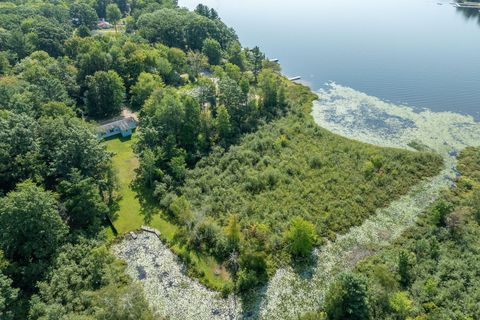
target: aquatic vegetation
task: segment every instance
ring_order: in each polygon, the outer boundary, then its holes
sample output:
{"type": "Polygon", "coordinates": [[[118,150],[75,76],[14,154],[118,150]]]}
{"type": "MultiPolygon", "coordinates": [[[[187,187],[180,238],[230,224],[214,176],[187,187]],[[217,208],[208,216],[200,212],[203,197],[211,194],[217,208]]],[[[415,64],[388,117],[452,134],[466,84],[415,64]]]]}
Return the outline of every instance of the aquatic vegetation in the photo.
{"type": "MultiPolygon", "coordinates": [[[[373,144],[411,149],[412,141],[417,141],[413,145],[425,147],[439,152],[445,159],[445,167],[439,175],[424,181],[412,189],[408,194],[393,202],[386,208],[380,209],[359,226],[351,228],[348,233],[338,236],[334,242],[329,242],[314,252],[314,265],[301,272],[290,268],[278,269],[267,285],[250,294],[256,300],[242,305],[238,300],[235,314],[241,314],[246,318],[277,319],[294,318],[310,311],[316,311],[321,308],[327,289],[338,273],[353,269],[358,261],[377,252],[399,238],[401,234],[415,222],[418,216],[439,196],[440,192],[453,184],[453,179],[457,176],[455,154],[467,146],[480,144],[480,125],[470,117],[452,113],[435,113],[427,110],[417,112],[411,108],[388,103],[349,88],[333,84],[330,88],[320,92],[318,101],[314,102],[312,114],[319,125],[338,134],[373,144]]],[[[132,240],[127,240],[113,249],[130,263],[127,270],[133,277],[138,277],[137,265],[142,265],[147,275],[142,281],[147,295],[153,306],[168,306],[168,310],[172,310],[171,318],[194,319],[212,318],[212,306],[216,306],[220,310],[232,310],[231,300],[223,300],[197,283],[181,275],[179,263],[162,243],[147,241],[143,246],[133,245],[131,249],[127,249],[132,240]],[[169,295],[172,289],[164,290],[164,283],[159,276],[161,272],[175,270],[175,275],[185,287],[176,286],[177,293],[169,295]],[[163,264],[153,268],[159,261],[169,261],[167,266],[163,264]],[[192,307],[199,301],[205,306],[192,307]],[[128,251],[133,253],[129,258],[124,253],[128,251]],[[197,313],[183,310],[197,309],[197,313]],[[206,294],[204,298],[198,298],[202,294],[206,294]]],[[[228,311],[222,311],[219,317],[225,317],[228,311]]]]}
{"type": "Polygon", "coordinates": [[[315,120],[320,126],[340,135],[377,145],[407,148],[412,141],[418,141],[443,155],[454,155],[467,146],[473,146],[480,145],[480,124],[471,116],[450,112],[434,112],[426,109],[416,110],[412,107],[386,102],[351,88],[332,83],[325,89],[319,91],[319,100],[314,102],[312,114],[315,120]]]}
{"type": "Polygon", "coordinates": [[[315,102],[312,114],[319,125],[338,134],[366,142],[386,146],[408,148],[411,141],[418,141],[445,156],[445,168],[439,175],[415,187],[411,192],[392,204],[387,208],[382,209],[360,226],[353,228],[346,234],[337,238],[335,242],[328,244],[316,253],[318,262],[309,275],[299,274],[290,269],[279,270],[268,285],[261,307],[261,318],[272,319],[299,316],[305,312],[318,310],[321,306],[327,289],[334,276],[342,271],[351,270],[359,260],[376,252],[398,238],[439,195],[442,190],[452,185],[453,179],[457,176],[455,154],[467,146],[480,145],[480,124],[476,123],[472,117],[447,112],[439,113],[428,111],[416,112],[410,107],[394,105],[344,86],[332,84],[329,89],[319,92],[319,100],[315,102]],[[376,118],[378,122],[372,125],[376,118]],[[378,126],[379,121],[384,125],[378,126]]]}
{"type": "Polygon", "coordinates": [[[111,247],[114,253],[127,262],[126,272],[134,279],[141,283],[153,312],[158,316],[170,319],[230,319],[232,315],[239,314],[241,304],[236,302],[232,296],[226,299],[222,298],[220,293],[212,291],[206,288],[197,281],[190,278],[185,274],[185,268],[177,256],[153,234],[142,232],[134,239],[130,237],[111,247]]]}

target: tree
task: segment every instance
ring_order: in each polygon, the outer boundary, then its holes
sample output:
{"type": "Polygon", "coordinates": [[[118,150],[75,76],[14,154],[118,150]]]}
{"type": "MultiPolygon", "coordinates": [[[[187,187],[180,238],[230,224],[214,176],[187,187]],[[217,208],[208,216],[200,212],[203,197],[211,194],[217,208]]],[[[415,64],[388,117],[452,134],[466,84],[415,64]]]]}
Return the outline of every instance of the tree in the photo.
{"type": "Polygon", "coordinates": [[[180,146],[187,151],[188,160],[190,164],[194,164],[194,159],[197,148],[198,136],[200,132],[200,115],[201,111],[200,106],[196,100],[192,97],[188,95],[183,95],[181,99],[184,109],[185,114],[181,132],[180,141],[180,146]]]}
{"type": "Polygon", "coordinates": [[[189,51],[187,54],[187,59],[189,67],[190,73],[190,74],[193,78],[197,77],[200,72],[207,66],[208,66],[208,58],[204,55],[201,53],[194,51],[189,51]]]}
{"type": "Polygon", "coordinates": [[[203,16],[213,20],[218,18],[218,14],[212,7],[211,9],[207,6],[202,4],[198,4],[195,10],[196,13],[203,16]]]}
{"type": "Polygon", "coordinates": [[[394,294],[389,300],[389,305],[396,315],[398,320],[405,320],[413,310],[413,303],[408,296],[407,292],[399,291],[394,294]]]}
{"type": "Polygon", "coordinates": [[[277,108],[278,98],[277,96],[279,83],[277,77],[272,71],[268,69],[264,69],[260,74],[258,78],[259,86],[262,91],[262,112],[269,121],[276,116],[278,107],[277,108]]]}
{"type": "Polygon", "coordinates": [[[480,225],[480,192],[476,192],[473,196],[472,200],[471,201],[471,205],[474,211],[474,216],[478,224],[479,223],[480,225]]]}
{"type": "Polygon", "coordinates": [[[202,53],[206,56],[207,56],[209,64],[213,65],[217,65],[220,64],[221,59],[222,55],[222,49],[218,41],[214,40],[215,39],[207,38],[203,43],[202,49],[202,53]]]}
{"type": "Polygon", "coordinates": [[[437,201],[433,207],[433,216],[435,220],[434,222],[439,226],[446,226],[446,224],[447,216],[452,212],[454,208],[453,204],[443,199],[441,199],[437,201]]]}
{"type": "Polygon", "coordinates": [[[264,54],[261,52],[258,46],[255,46],[250,52],[250,61],[252,65],[252,71],[254,75],[256,84],[258,81],[258,76],[260,72],[262,69],[262,63],[265,58],[264,54]]]}
{"type": "Polygon", "coordinates": [[[155,153],[150,149],[145,149],[142,153],[140,160],[140,164],[139,168],[137,172],[137,176],[143,183],[147,188],[153,188],[155,185],[155,181],[162,176],[162,172],[160,168],[157,167],[157,161],[155,153]]]}
{"type": "Polygon", "coordinates": [[[84,53],[80,53],[77,58],[78,64],[78,81],[82,86],[86,86],[85,80],[89,76],[93,74],[98,71],[107,71],[110,67],[112,63],[112,58],[110,54],[105,52],[98,47],[94,46],[84,53]]]}
{"type": "Polygon", "coordinates": [[[222,105],[217,108],[217,115],[215,119],[215,126],[217,130],[219,142],[221,146],[226,147],[230,144],[231,138],[231,134],[232,130],[230,122],[230,115],[228,114],[228,110],[222,105]]]}
{"type": "Polygon", "coordinates": [[[116,3],[122,14],[123,15],[127,14],[129,9],[129,5],[127,0],[115,0],[114,3],[116,3]]]}
{"type": "Polygon", "coordinates": [[[74,111],[64,103],[62,102],[51,101],[42,105],[39,113],[40,117],[54,117],[52,118],[61,117],[75,117],[76,115],[74,111]]]}
{"type": "Polygon", "coordinates": [[[205,104],[209,104],[213,106],[216,104],[216,86],[214,82],[210,79],[206,77],[200,77],[197,82],[197,86],[199,91],[198,98],[201,105],[204,108],[205,104]]]}
{"type": "Polygon", "coordinates": [[[27,179],[41,180],[40,175],[41,170],[40,155],[40,142],[38,138],[38,125],[34,119],[24,114],[20,114],[8,112],[0,115],[0,191],[7,192],[12,190],[18,182],[27,179]]]}
{"type": "Polygon", "coordinates": [[[5,275],[0,272],[0,318],[3,320],[13,320],[14,316],[12,308],[17,298],[19,290],[12,287],[12,280],[5,275]]]}
{"type": "Polygon", "coordinates": [[[412,279],[412,264],[411,260],[410,253],[406,251],[401,251],[398,258],[398,271],[400,278],[400,283],[403,288],[407,288],[410,284],[412,279]]]}
{"type": "Polygon", "coordinates": [[[293,255],[298,256],[302,256],[304,257],[310,254],[316,239],[316,235],[315,226],[311,223],[299,217],[293,219],[290,223],[290,227],[286,233],[286,240],[290,250],[293,255]]]}
{"type": "Polygon", "coordinates": [[[118,115],[121,111],[125,93],[125,88],[121,77],[114,71],[111,70],[107,72],[103,71],[97,71],[94,75],[87,78],[87,88],[86,97],[87,101],[86,105],[89,116],[99,119],[108,117],[118,115]]]}
{"type": "Polygon", "coordinates": [[[234,41],[229,44],[229,45],[227,50],[229,62],[230,62],[236,65],[243,71],[245,70],[246,66],[246,57],[244,52],[239,42],[238,41],[234,41]]]}
{"type": "Polygon", "coordinates": [[[346,319],[355,320],[365,320],[370,319],[369,306],[367,295],[367,281],[363,277],[353,273],[342,273],[330,287],[327,294],[325,304],[325,310],[329,320],[342,320],[346,319]]]}
{"type": "Polygon", "coordinates": [[[70,7],[69,11],[71,20],[73,25],[78,28],[84,26],[91,30],[91,29],[95,28],[98,21],[98,15],[92,7],[85,3],[80,2],[78,3],[73,3],[70,7]]]}
{"type": "Polygon", "coordinates": [[[64,246],[52,264],[51,269],[45,280],[38,283],[38,294],[33,296],[30,302],[29,318],[50,320],[63,319],[137,319],[143,320],[152,319],[143,294],[136,286],[131,285],[129,279],[124,273],[124,266],[118,262],[105,246],[99,246],[97,242],[90,240],[83,240],[77,244],[68,244],[64,246]]]}
{"type": "Polygon", "coordinates": [[[64,25],[59,24],[56,20],[47,18],[42,16],[36,16],[33,18],[28,18],[22,22],[21,27],[22,32],[26,35],[29,43],[37,50],[42,50],[55,57],[61,56],[63,52],[64,41],[68,39],[70,30],[64,25]]]}
{"type": "Polygon", "coordinates": [[[237,136],[241,133],[247,131],[252,128],[248,128],[247,121],[249,114],[247,106],[247,96],[242,90],[238,83],[232,79],[225,77],[219,81],[219,102],[224,105],[227,109],[231,119],[232,128],[233,132],[233,136],[237,136]]]}
{"type": "Polygon", "coordinates": [[[286,91],[285,86],[281,85],[277,93],[277,107],[278,111],[285,113],[288,111],[289,104],[288,104],[286,96],[286,91]]]}
{"type": "Polygon", "coordinates": [[[99,140],[95,129],[76,117],[72,118],[60,117],[62,118],[44,118],[40,119],[40,126],[38,135],[40,140],[40,154],[44,167],[42,173],[44,185],[49,189],[55,189],[60,181],[68,178],[71,173],[74,169],[78,170],[83,177],[92,177],[102,191],[109,192],[113,183],[112,175],[111,158],[104,145],[99,140]]]}
{"type": "Polygon", "coordinates": [[[155,319],[151,313],[147,300],[145,298],[143,290],[139,284],[131,284],[127,286],[119,287],[115,284],[111,284],[87,296],[92,301],[91,303],[94,313],[95,319],[112,320],[153,320],[155,319]]]}
{"type": "Polygon", "coordinates": [[[136,110],[140,110],[140,109],[151,94],[156,90],[160,88],[164,87],[164,83],[161,77],[157,75],[145,72],[142,72],[139,76],[136,83],[132,86],[130,90],[131,98],[131,105],[132,109],[136,110]]]}
{"type": "Polygon", "coordinates": [[[240,257],[239,265],[240,269],[238,276],[238,287],[240,291],[246,291],[250,289],[254,288],[266,282],[268,278],[267,272],[267,268],[266,259],[265,253],[261,252],[244,252],[240,257]]]}
{"type": "Polygon", "coordinates": [[[5,75],[10,71],[11,67],[8,57],[8,54],[9,53],[1,51],[3,52],[0,52],[0,76],[5,75]]]}
{"type": "Polygon", "coordinates": [[[74,170],[66,180],[62,181],[59,185],[59,192],[61,195],[61,199],[65,207],[67,216],[68,217],[67,221],[70,226],[75,229],[82,229],[90,227],[98,227],[103,219],[108,213],[108,208],[100,196],[98,187],[92,178],[83,178],[80,174],[78,170],[74,170]]]}
{"type": "Polygon", "coordinates": [[[91,30],[87,27],[83,25],[77,28],[75,35],[81,38],[84,38],[92,36],[92,34],[91,30]]]}
{"type": "Polygon", "coordinates": [[[170,205],[169,209],[175,218],[181,223],[185,225],[189,228],[190,230],[193,224],[194,215],[191,209],[190,204],[183,194],[182,196],[176,197],[170,205]]]}
{"type": "Polygon", "coordinates": [[[120,19],[121,19],[122,15],[122,14],[117,4],[113,3],[107,5],[106,10],[107,20],[112,22],[114,25],[115,30],[117,33],[117,24],[120,19]]]}
{"type": "Polygon", "coordinates": [[[186,53],[182,50],[178,48],[168,48],[168,52],[167,54],[169,62],[171,63],[175,70],[179,72],[180,73],[185,72],[187,63],[187,57],[186,53]]]}
{"type": "Polygon", "coordinates": [[[13,307],[17,299],[19,290],[12,287],[12,281],[10,278],[3,274],[4,269],[7,269],[8,263],[4,258],[3,253],[4,252],[0,251],[0,318],[6,320],[13,320],[14,316],[13,307]]]}
{"type": "Polygon", "coordinates": [[[55,195],[38,187],[31,180],[18,185],[15,191],[8,193],[6,197],[0,199],[0,244],[7,258],[18,266],[16,270],[21,276],[21,287],[33,288],[35,282],[46,270],[49,261],[64,241],[68,228],[62,220],[57,209],[58,203],[55,195]]]}

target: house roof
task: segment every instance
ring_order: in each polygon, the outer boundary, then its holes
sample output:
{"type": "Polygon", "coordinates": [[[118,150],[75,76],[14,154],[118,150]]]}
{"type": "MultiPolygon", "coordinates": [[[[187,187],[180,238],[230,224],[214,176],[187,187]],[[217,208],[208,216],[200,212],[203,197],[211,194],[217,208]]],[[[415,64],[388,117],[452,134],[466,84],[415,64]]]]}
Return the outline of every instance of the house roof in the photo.
{"type": "Polygon", "coordinates": [[[128,129],[135,128],[137,124],[136,120],[132,117],[125,117],[127,118],[118,119],[111,121],[106,122],[101,124],[100,127],[101,131],[105,131],[105,132],[111,129],[119,128],[123,131],[128,129]]]}

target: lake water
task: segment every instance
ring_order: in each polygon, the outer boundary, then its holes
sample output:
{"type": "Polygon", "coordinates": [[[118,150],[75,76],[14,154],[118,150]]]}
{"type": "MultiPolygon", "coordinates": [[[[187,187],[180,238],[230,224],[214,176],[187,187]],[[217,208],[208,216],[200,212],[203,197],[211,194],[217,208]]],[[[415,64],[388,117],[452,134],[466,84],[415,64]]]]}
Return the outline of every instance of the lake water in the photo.
{"type": "MultiPolygon", "coordinates": [[[[204,4],[216,9],[224,22],[236,30],[243,45],[249,47],[257,45],[271,58],[279,58],[284,72],[290,76],[300,76],[314,90],[324,89],[326,83],[333,82],[396,104],[406,104],[414,108],[427,108],[433,111],[449,111],[471,115],[480,121],[480,20],[478,10],[459,10],[443,0],[307,0],[284,1],[264,0],[202,0],[204,4]]],[[[200,0],[180,0],[179,5],[194,8],[200,0]]]]}

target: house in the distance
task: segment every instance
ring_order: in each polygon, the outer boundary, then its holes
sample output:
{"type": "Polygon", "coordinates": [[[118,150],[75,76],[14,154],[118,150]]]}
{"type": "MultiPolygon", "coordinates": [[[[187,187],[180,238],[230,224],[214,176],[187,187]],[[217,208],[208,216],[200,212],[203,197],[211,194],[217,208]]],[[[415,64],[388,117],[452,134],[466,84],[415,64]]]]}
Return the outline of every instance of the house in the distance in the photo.
{"type": "Polygon", "coordinates": [[[137,122],[135,118],[131,116],[127,117],[123,117],[114,119],[101,123],[100,124],[98,132],[99,139],[104,139],[115,135],[119,135],[119,134],[123,137],[127,137],[131,136],[134,130],[137,126],[137,122]]]}
{"type": "Polygon", "coordinates": [[[97,25],[97,29],[111,29],[112,27],[112,25],[108,22],[103,19],[103,18],[99,21],[98,21],[97,25]]]}

